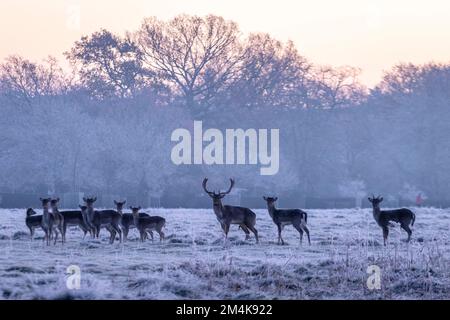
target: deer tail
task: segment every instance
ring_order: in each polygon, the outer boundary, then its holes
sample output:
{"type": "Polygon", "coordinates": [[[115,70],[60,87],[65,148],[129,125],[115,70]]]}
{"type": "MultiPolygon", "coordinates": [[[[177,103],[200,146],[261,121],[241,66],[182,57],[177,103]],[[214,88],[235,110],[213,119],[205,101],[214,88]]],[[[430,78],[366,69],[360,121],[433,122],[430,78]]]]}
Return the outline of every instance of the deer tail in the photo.
{"type": "Polygon", "coordinates": [[[305,225],[307,222],[307,214],[305,211],[304,213],[305,225]]]}
{"type": "Polygon", "coordinates": [[[413,226],[415,221],[416,216],[415,213],[412,213],[412,219],[411,226],[413,226]]]}

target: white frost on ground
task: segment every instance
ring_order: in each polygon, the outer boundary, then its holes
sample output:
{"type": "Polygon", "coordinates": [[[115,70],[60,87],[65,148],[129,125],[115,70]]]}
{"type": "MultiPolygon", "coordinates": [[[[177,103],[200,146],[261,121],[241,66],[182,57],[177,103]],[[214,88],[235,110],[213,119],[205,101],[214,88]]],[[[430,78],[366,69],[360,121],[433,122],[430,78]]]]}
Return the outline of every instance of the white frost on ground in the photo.
{"type": "Polygon", "coordinates": [[[167,222],[165,243],[160,244],[156,235],[154,242],[139,243],[136,229],[131,229],[128,243],[108,245],[106,230],[102,230],[100,241],[87,238],[82,241],[82,233],[75,227],[68,231],[66,244],[47,247],[42,240],[43,231],[37,231],[35,241],[30,242],[25,222],[25,210],[0,210],[0,298],[5,299],[208,299],[438,299],[450,299],[450,214],[449,210],[423,208],[415,210],[416,222],[413,228],[413,240],[409,245],[405,243],[406,233],[398,227],[391,229],[389,246],[383,248],[381,229],[375,224],[370,210],[309,210],[308,224],[311,232],[312,245],[308,246],[306,241],[300,247],[298,233],[291,227],[286,227],[283,234],[287,245],[276,245],[276,229],[266,210],[255,210],[261,243],[256,245],[254,239],[244,242],[244,233],[235,226],[231,227],[229,244],[224,245],[222,232],[212,210],[174,209],[153,209],[146,212],[165,217],[167,222]],[[69,290],[66,286],[66,267],[77,264],[81,269],[81,289],[69,290]],[[367,289],[367,266],[376,264],[381,268],[381,290],[367,289]]]}

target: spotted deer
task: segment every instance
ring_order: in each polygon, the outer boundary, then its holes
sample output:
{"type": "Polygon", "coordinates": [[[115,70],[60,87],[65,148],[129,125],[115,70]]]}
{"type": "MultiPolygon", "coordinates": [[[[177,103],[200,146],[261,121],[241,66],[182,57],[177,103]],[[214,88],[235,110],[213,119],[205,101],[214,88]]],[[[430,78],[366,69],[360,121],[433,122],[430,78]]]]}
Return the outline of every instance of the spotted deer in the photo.
{"type": "Polygon", "coordinates": [[[257,244],[259,241],[258,232],[255,227],[256,221],[256,214],[248,208],[236,206],[224,205],[222,204],[222,200],[226,195],[230,193],[235,183],[234,179],[230,179],[230,186],[228,190],[224,192],[214,192],[207,190],[207,183],[208,179],[204,178],[202,185],[203,189],[213,200],[213,209],[217,219],[219,222],[225,234],[225,240],[227,240],[230,227],[231,224],[237,224],[244,231],[247,241],[250,237],[250,231],[254,232],[257,244]]]}
{"type": "Polygon", "coordinates": [[[307,213],[299,209],[275,209],[275,203],[278,199],[278,197],[265,197],[264,195],[263,199],[267,202],[268,211],[273,221],[277,227],[278,231],[278,243],[284,245],[284,241],[282,237],[282,231],[285,225],[292,225],[299,232],[300,236],[300,243],[302,243],[303,233],[305,232],[307,236],[309,245],[311,245],[310,238],[309,230],[306,225],[307,223],[307,213]]]}
{"type": "MultiPolygon", "coordinates": [[[[142,216],[138,213],[141,207],[131,207],[134,223],[140,234],[140,239],[142,243],[147,237],[147,231],[156,231],[160,237],[160,241],[163,241],[165,237],[164,233],[162,230],[165,225],[166,221],[164,218],[157,216],[142,216]]],[[[153,235],[152,238],[153,241],[153,235]]]]}
{"type": "Polygon", "coordinates": [[[399,223],[401,227],[406,231],[408,235],[407,242],[409,242],[411,238],[412,232],[409,225],[413,226],[415,221],[415,214],[411,210],[404,208],[392,210],[380,210],[380,204],[383,200],[383,197],[376,197],[372,195],[372,198],[368,198],[369,202],[371,202],[373,209],[373,216],[378,225],[382,228],[384,245],[386,246],[389,231],[388,227],[392,226],[391,222],[399,223]]]}

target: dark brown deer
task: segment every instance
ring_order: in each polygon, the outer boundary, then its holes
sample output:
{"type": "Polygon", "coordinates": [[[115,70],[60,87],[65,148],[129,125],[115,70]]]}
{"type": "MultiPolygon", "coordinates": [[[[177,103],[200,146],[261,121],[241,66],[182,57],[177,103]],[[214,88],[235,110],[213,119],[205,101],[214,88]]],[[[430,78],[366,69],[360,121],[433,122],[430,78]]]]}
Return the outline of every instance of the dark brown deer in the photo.
{"type": "MultiPolygon", "coordinates": [[[[62,242],[63,243],[65,242],[65,238],[64,223],[64,218],[60,213],[57,207],[58,201],[59,203],[59,198],[55,199],[51,199],[50,204],[54,221],[54,223],[53,227],[57,229],[61,234],[62,242]]],[[[55,241],[56,243],[56,238],[55,241]]]]}
{"type": "Polygon", "coordinates": [[[122,242],[122,232],[120,226],[121,215],[117,212],[113,210],[99,210],[101,211],[94,210],[93,205],[97,199],[98,198],[94,197],[90,198],[82,198],[86,205],[86,208],[84,212],[84,215],[88,221],[89,227],[93,230],[95,238],[99,238],[100,229],[103,227],[107,229],[110,233],[110,244],[114,243],[115,238],[116,234],[119,234],[119,241],[122,242]]]}
{"type": "MultiPolygon", "coordinates": [[[[122,201],[118,201],[114,200],[114,204],[116,205],[116,211],[122,215],[121,221],[121,225],[123,237],[123,240],[126,241],[129,231],[131,228],[135,228],[133,214],[131,213],[123,213],[123,208],[126,203],[126,200],[122,201]]],[[[140,217],[148,217],[149,215],[145,213],[141,212],[139,214],[140,217]]],[[[148,231],[150,235],[152,240],[153,240],[153,233],[150,229],[150,231],[148,231]]]]}
{"type": "Polygon", "coordinates": [[[275,203],[278,198],[276,197],[265,197],[264,195],[263,199],[267,202],[268,210],[269,214],[274,222],[278,229],[278,243],[284,245],[284,241],[281,234],[284,226],[288,225],[292,225],[300,234],[300,243],[302,243],[303,235],[304,231],[307,235],[309,245],[311,245],[309,231],[306,225],[307,223],[307,213],[299,209],[275,209],[275,203]]]}
{"type": "Polygon", "coordinates": [[[402,228],[406,231],[408,235],[407,242],[410,242],[412,232],[409,225],[413,226],[415,219],[415,214],[411,210],[404,208],[392,210],[380,210],[380,204],[383,200],[383,197],[377,196],[376,199],[373,195],[372,198],[368,198],[369,202],[371,202],[373,207],[373,216],[378,225],[382,228],[383,234],[384,245],[386,246],[386,242],[388,237],[389,231],[388,227],[392,225],[391,222],[400,223],[401,228],[402,228]]]}
{"type": "MultiPolygon", "coordinates": [[[[138,213],[141,207],[130,207],[134,220],[134,224],[138,230],[140,234],[140,239],[142,243],[147,237],[147,231],[156,231],[160,237],[160,241],[164,240],[165,236],[162,230],[165,225],[166,221],[164,218],[157,216],[142,216],[138,213]]],[[[152,238],[153,241],[153,235],[152,238]]]]}
{"type": "Polygon", "coordinates": [[[55,238],[54,243],[55,245],[58,237],[58,232],[56,228],[55,227],[58,223],[55,219],[53,215],[49,210],[49,206],[51,199],[52,198],[40,198],[40,200],[42,204],[43,209],[42,222],[42,229],[44,230],[45,236],[44,240],[45,240],[47,245],[50,245],[50,240],[54,230],[55,232],[55,238]]]}
{"type": "Polygon", "coordinates": [[[32,208],[28,208],[26,212],[26,217],[25,222],[30,231],[30,236],[32,241],[33,240],[36,227],[37,228],[42,228],[44,231],[44,228],[42,224],[42,220],[43,216],[41,215],[36,215],[37,213],[32,208]]]}
{"type": "Polygon", "coordinates": [[[240,226],[246,235],[246,240],[248,240],[250,236],[250,230],[254,233],[257,243],[259,242],[258,233],[255,227],[256,221],[256,214],[248,208],[236,206],[224,205],[222,204],[222,200],[226,195],[230,193],[235,183],[234,179],[230,179],[230,186],[228,190],[224,192],[215,192],[208,191],[206,186],[208,179],[204,178],[202,185],[204,190],[213,200],[213,209],[217,219],[219,222],[225,234],[225,239],[227,240],[229,230],[231,224],[236,224],[240,226]]]}
{"type": "Polygon", "coordinates": [[[84,233],[83,239],[85,238],[87,231],[88,233],[88,228],[83,219],[83,217],[81,211],[59,211],[58,206],[59,200],[61,199],[57,198],[51,201],[52,211],[53,213],[56,212],[63,217],[62,235],[65,243],[66,237],[67,226],[78,226],[84,233]]]}

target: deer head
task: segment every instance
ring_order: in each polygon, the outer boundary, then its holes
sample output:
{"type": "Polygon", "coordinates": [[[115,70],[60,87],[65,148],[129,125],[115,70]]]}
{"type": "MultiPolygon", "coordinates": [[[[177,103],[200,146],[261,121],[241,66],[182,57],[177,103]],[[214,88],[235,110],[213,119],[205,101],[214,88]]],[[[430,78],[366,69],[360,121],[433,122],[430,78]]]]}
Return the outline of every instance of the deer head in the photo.
{"type": "Polygon", "coordinates": [[[52,207],[56,207],[60,200],[60,198],[55,198],[57,199],[51,199],[50,203],[52,207]]]}
{"type": "Polygon", "coordinates": [[[93,204],[97,199],[97,197],[91,197],[85,198],[87,197],[83,197],[83,200],[88,208],[92,208],[93,204]]]}
{"type": "Polygon", "coordinates": [[[134,216],[138,216],[139,214],[139,210],[141,209],[140,205],[139,207],[134,207],[130,206],[129,208],[131,209],[132,213],[134,216]]]}
{"type": "Polygon", "coordinates": [[[371,199],[371,197],[368,198],[368,201],[372,203],[373,207],[375,208],[379,207],[379,204],[383,201],[383,197],[379,196],[377,197],[376,198],[373,194],[371,199]]]}
{"type": "Polygon", "coordinates": [[[29,216],[35,215],[36,213],[32,208],[28,208],[26,212],[26,215],[29,216]]]}
{"type": "Polygon", "coordinates": [[[278,199],[278,197],[269,197],[263,196],[263,199],[269,204],[274,204],[278,199]]]}
{"type": "Polygon", "coordinates": [[[42,205],[44,208],[48,208],[48,206],[51,200],[51,198],[40,198],[40,200],[42,204],[42,205]]]}
{"type": "Polygon", "coordinates": [[[208,179],[206,178],[204,178],[202,185],[203,188],[206,193],[212,198],[214,202],[218,202],[228,194],[230,193],[233,187],[235,182],[234,179],[230,178],[230,186],[228,190],[224,192],[222,192],[219,190],[218,192],[212,191],[207,190],[206,184],[207,184],[208,179]]]}
{"type": "Polygon", "coordinates": [[[115,203],[118,212],[122,212],[123,208],[123,207],[126,203],[126,200],[122,201],[123,202],[114,200],[114,205],[115,203]]]}

